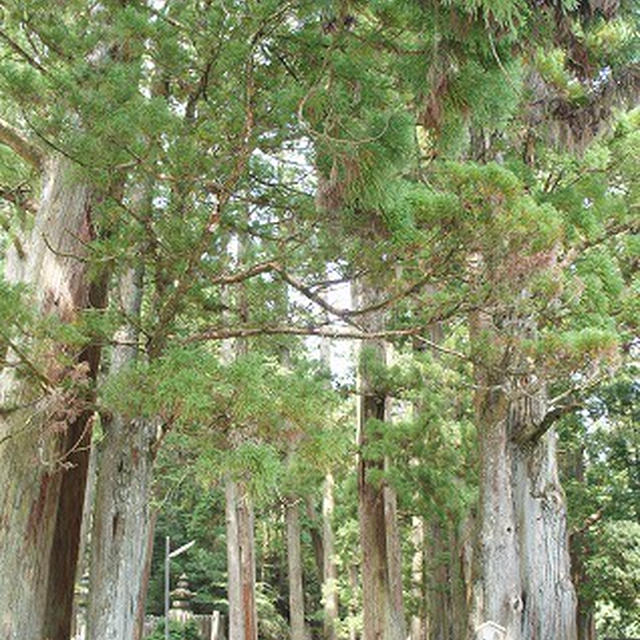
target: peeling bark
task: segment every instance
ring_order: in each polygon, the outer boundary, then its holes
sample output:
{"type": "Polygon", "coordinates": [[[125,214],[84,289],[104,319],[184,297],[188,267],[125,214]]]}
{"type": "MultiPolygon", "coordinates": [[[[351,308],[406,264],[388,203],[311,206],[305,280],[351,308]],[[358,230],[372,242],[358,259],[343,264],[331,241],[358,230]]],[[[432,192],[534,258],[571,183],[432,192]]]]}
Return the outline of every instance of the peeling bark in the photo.
{"type": "Polygon", "coordinates": [[[513,458],[516,508],[518,513],[519,545],[523,594],[522,631],[523,638],[563,638],[570,640],[576,639],[576,598],[571,580],[568,544],[566,508],[564,493],[559,483],[556,456],[556,433],[551,429],[536,444],[525,450],[514,445],[513,458]]]}
{"type": "MultiPolygon", "coordinates": [[[[115,413],[104,420],[104,437],[98,445],[97,472],[93,523],[91,537],[90,585],[87,621],[88,635],[94,640],[117,640],[133,638],[141,600],[145,587],[143,580],[148,561],[148,541],[153,520],[150,503],[152,473],[156,447],[156,427],[151,420],[131,419],[115,413]]],[[[133,325],[126,325],[119,331],[118,344],[113,351],[110,375],[116,375],[134,362],[137,356],[137,331],[133,325]]],[[[138,318],[140,311],[143,275],[140,269],[131,269],[124,274],[121,283],[122,305],[129,318],[138,318]]]]}
{"type": "MultiPolygon", "coordinates": [[[[32,408],[20,410],[0,419],[0,485],[3,489],[0,505],[0,555],[3,565],[0,574],[0,600],[4,605],[0,617],[0,636],[12,640],[66,640],[70,632],[73,594],[90,439],[90,411],[87,406],[88,397],[70,396],[59,403],[63,408],[51,409],[53,396],[37,399],[41,391],[26,379],[18,379],[11,368],[0,375],[0,404],[32,403],[32,408]]],[[[6,260],[6,277],[9,282],[29,285],[40,313],[57,315],[64,323],[73,320],[79,311],[92,305],[103,306],[105,296],[102,282],[90,283],[85,262],[86,244],[92,239],[91,216],[92,193],[87,185],[73,181],[71,165],[64,160],[50,158],[44,161],[42,194],[32,230],[20,242],[26,253],[18,252],[15,246],[8,248],[6,260]]],[[[87,346],[75,362],[86,372],[87,381],[95,377],[99,359],[99,348],[87,346]]],[[[70,373],[56,366],[52,357],[48,376],[51,389],[70,373]]]]}
{"type": "MultiPolygon", "coordinates": [[[[499,367],[475,365],[476,383],[475,406],[480,452],[480,490],[479,533],[472,627],[490,619],[504,627],[510,640],[558,638],[576,640],[576,601],[570,574],[565,499],[558,477],[554,430],[550,429],[532,441],[523,439],[521,433],[536,431],[535,427],[544,421],[546,413],[545,399],[539,385],[512,379],[500,373],[499,367]]],[[[472,339],[490,336],[492,330],[487,322],[476,315],[471,322],[472,339]]],[[[517,321],[514,330],[524,330],[517,321]]]]}
{"type": "Polygon", "coordinates": [[[258,626],[255,593],[255,550],[253,509],[250,499],[243,485],[227,477],[225,490],[226,500],[227,571],[228,579],[229,627],[229,639],[246,640],[258,640],[258,626]]]}

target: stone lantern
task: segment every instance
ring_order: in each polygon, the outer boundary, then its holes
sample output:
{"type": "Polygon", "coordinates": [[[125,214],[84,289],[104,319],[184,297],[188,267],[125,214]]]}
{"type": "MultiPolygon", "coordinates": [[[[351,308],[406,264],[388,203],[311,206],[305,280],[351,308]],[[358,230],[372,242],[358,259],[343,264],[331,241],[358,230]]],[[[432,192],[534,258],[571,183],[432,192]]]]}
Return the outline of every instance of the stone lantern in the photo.
{"type": "Polygon", "coordinates": [[[196,594],[190,590],[187,575],[184,573],[179,576],[176,589],[171,592],[171,608],[169,612],[169,618],[183,623],[192,618],[191,601],[196,594]]]}

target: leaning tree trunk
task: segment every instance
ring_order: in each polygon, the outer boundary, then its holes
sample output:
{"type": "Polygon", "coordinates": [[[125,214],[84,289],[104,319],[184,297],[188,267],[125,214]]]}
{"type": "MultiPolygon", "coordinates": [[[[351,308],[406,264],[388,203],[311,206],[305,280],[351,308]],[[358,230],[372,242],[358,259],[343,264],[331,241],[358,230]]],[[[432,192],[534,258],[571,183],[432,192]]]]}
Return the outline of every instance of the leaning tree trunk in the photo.
{"type": "MultiPolygon", "coordinates": [[[[402,592],[397,590],[399,581],[401,586],[401,565],[397,565],[399,558],[395,502],[393,492],[383,486],[379,478],[371,478],[385,470],[385,459],[371,456],[367,449],[376,437],[373,421],[385,421],[386,397],[375,389],[375,382],[366,368],[361,365],[359,371],[358,416],[358,484],[360,535],[362,559],[363,640],[406,640],[402,592]]],[[[365,341],[363,347],[368,351],[366,359],[374,359],[381,363],[386,362],[386,351],[384,343],[377,341],[365,341]]],[[[368,306],[375,302],[376,292],[362,283],[358,296],[358,306],[368,306]]],[[[370,320],[368,330],[383,330],[383,318],[380,313],[370,320]]]]}
{"type": "MultiPolygon", "coordinates": [[[[104,435],[98,446],[97,469],[93,523],[91,537],[90,590],[87,617],[88,636],[94,640],[119,640],[133,638],[144,592],[143,580],[147,563],[147,543],[152,520],[150,500],[153,465],[156,447],[156,426],[149,420],[131,419],[119,414],[113,414],[105,419],[103,427],[104,435]]],[[[116,375],[133,364],[137,355],[137,331],[131,324],[118,331],[112,357],[110,375],[116,375]]],[[[123,277],[121,283],[122,305],[129,318],[138,318],[142,294],[142,269],[130,269],[123,277]]]]}
{"type": "MultiPolygon", "coordinates": [[[[4,407],[21,407],[0,416],[0,555],[2,562],[0,573],[0,636],[12,640],[67,640],[70,631],[73,594],[90,442],[91,392],[61,392],[58,385],[66,378],[89,382],[96,376],[100,349],[88,345],[80,354],[71,368],[56,364],[52,345],[48,368],[38,375],[38,382],[16,376],[11,367],[0,374],[0,404],[4,407]]],[[[71,165],[64,160],[50,158],[42,162],[43,189],[32,230],[7,250],[6,277],[9,282],[28,285],[40,316],[55,315],[63,322],[72,322],[81,309],[104,304],[104,286],[90,283],[85,259],[87,243],[92,239],[91,209],[92,193],[86,184],[73,180],[71,165]]],[[[19,344],[8,359],[19,360],[19,344]]]]}

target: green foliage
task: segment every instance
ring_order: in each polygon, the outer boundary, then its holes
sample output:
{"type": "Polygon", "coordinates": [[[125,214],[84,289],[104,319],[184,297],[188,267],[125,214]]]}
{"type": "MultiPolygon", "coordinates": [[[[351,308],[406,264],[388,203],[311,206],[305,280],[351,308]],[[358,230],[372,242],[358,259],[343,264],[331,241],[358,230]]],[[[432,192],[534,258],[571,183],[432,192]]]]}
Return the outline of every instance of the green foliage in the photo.
{"type": "MultiPolygon", "coordinates": [[[[327,471],[337,474],[336,528],[343,632],[361,626],[361,589],[348,575],[358,560],[357,493],[351,427],[354,399],[341,400],[306,357],[305,346],[272,334],[284,329],[314,333],[328,323],[316,300],[332,296],[321,282],[329,277],[375,281],[388,306],[387,325],[428,334],[436,321],[443,333],[440,354],[406,350],[388,367],[375,349],[362,349],[360,368],[380,401],[396,407],[393,421],[369,420],[363,456],[389,462],[387,470],[371,470],[368,480],[396,488],[403,514],[420,515],[454,532],[477,501],[476,438],[471,399],[482,367],[502,385],[519,366],[539,384],[564,391],[620,364],[622,347],[636,349],[640,283],[637,277],[640,110],[625,112],[619,99],[630,63],[637,63],[637,15],[623,3],[617,16],[572,0],[535,5],[524,0],[281,2],[53,3],[3,2],[0,83],[3,111],[48,152],[65,155],[93,192],[87,259],[90,278],[111,290],[109,309],[83,309],[71,323],[37,313],[36,292],[0,281],[0,354],[13,353],[22,380],[54,385],[64,391],[93,384],[74,367],[86,344],[104,345],[97,406],[101,413],[155,421],[165,435],[157,462],[158,538],[197,539],[196,549],[175,562],[192,576],[201,607],[225,606],[221,478],[241,479],[254,499],[266,531],[259,532],[264,576],[258,599],[262,637],[286,636],[280,503],[284,495],[317,501],[327,471]],[[108,376],[113,336],[123,325],[137,330],[138,360],[108,376]],[[144,275],[141,313],[132,318],[121,299],[122,280],[131,268],[144,275]],[[591,142],[577,153],[551,132],[559,127],[591,142]],[[233,358],[213,339],[240,334],[233,358]],[[465,327],[473,313],[487,321],[474,336],[465,327]],[[283,350],[294,354],[285,366],[283,350]]],[[[563,435],[571,451],[586,446],[586,483],[566,478],[574,528],[600,508],[607,518],[592,534],[588,569],[594,598],[604,604],[605,582],[614,585],[607,601],[627,629],[636,610],[637,554],[627,523],[637,519],[637,446],[628,409],[638,389],[631,384],[596,394],[585,415],[576,416],[563,435]]],[[[4,145],[0,147],[2,251],[19,237],[28,242],[33,219],[26,199],[37,200],[33,172],[4,145]]],[[[150,608],[160,606],[159,556],[155,556],[150,608]]],[[[304,523],[305,567],[310,569],[313,517],[304,523]]],[[[358,315],[341,314],[354,332],[366,326],[358,315]]],[[[317,578],[309,596],[319,610],[317,578]]]]}
{"type": "Polygon", "coordinates": [[[604,600],[599,609],[599,625],[603,633],[619,633],[628,634],[637,632],[639,628],[637,623],[640,612],[640,600],[638,596],[640,589],[640,524],[636,521],[621,521],[606,522],[597,528],[594,534],[594,543],[598,549],[598,553],[589,559],[587,573],[592,587],[604,600]],[[607,614],[608,604],[614,605],[616,612],[607,614]]]}
{"type": "MultiPolygon", "coordinates": [[[[184,624],[175,621],[171,621],[169,627],[169,636],[170,640],[200,640],[199,632],[196,623],[192,622],[188,622],[184,624]]],[[[165,640],[164,627],[164,622],[160,622],[151,635],[147,637],[147,640],[165,640]]]]}
{"type": "Polygon", "coordinates": [[[583,602],[595,610],[599,632],[626,635],[635,633],[639,604],[637,599],[639,572],[638,526],[640,477],[638,473],[637,458],[640,447],[636,425],[638,421],[638,398],[637,367],[630,366],[609,384],[601,386],[590,398],[583,413],[565,420],[561,425],[560,433],[563,450],[564,485],[567,491],[572,538],[572,553],[584,568],[584,575],[576,585],[583,602]]]}

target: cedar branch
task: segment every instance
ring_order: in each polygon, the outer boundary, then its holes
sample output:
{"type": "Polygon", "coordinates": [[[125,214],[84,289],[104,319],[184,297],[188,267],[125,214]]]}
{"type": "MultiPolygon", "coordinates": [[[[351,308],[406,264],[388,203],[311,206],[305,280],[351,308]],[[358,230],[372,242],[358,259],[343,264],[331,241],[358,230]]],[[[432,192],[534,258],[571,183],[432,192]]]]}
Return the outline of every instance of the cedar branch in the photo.
{"type": "Polygon", "coordinates": [[[37,169],[41,169],[44,161],[44,155],[41,149],[36,145],[27,139],[21,131],[11,124],[0,118],[0,143],[9,147],[23,159],[37,169]]]}

